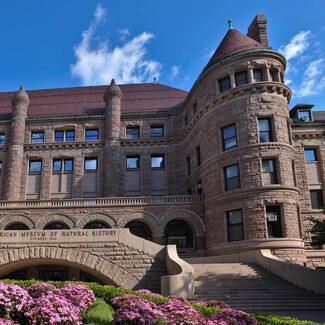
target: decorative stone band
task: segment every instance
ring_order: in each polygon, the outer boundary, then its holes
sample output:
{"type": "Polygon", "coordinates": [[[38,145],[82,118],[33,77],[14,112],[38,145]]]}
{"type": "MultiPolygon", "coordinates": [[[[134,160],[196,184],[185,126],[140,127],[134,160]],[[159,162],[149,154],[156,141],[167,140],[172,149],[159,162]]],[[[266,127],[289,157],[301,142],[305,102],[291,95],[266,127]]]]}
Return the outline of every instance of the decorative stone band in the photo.
{"type": "Polygon", "coordinates": [[[102,207],[123,206],[133,206],[169,204],[173,205],[176,204],[182,204],[199,203],[203,202],[203,196],[197,195],[178,195],[176,196],[166,196],[134,197],[113,197],[107,198],[85,199],[77,199],[61,200],[57,201],[53,200],[17,201],[4,201],[0,202],[0,209],[4,209],[13,208],[17,209],[36,208],[40,208],[83,207],[94,207],[98,206],[102,207]]]}

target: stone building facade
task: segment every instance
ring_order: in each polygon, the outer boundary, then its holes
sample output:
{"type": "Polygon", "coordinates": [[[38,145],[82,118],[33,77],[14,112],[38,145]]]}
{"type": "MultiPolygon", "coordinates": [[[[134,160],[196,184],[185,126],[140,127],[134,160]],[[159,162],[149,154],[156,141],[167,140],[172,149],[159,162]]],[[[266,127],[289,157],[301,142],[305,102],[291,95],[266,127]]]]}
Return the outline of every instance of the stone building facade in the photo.
{"type": "MultiPolygon", "coordinates": [[[[184,256],[232,254],[256,249],[269,248],[278,256],[312,268],[325,266],[325,251],[314,246],[308,232],[311,217],[324,219],[323,192],[325,166],[324,131],[325,115],[322,111],[312,112],[312,105],[298,105],[289,112],[288,106],[292,95],[289,87],[283,83],[287,60],[269,46],[265,15],[256,15],[246,36],[231,27],[189,92],[156,83],[119,85],[113,80],[108,87],[102,86],[26,91],[22,86],[17,93],[0,92],[0,156],[1,178],[0,226],[1,234],[23,231],[62,231],[88,229],[128,228],[135,235],[159,244],[177,244],[179,253],[184,256]]],[[[21,265],[4,272],[0,270],[0,276],[35,276],[37,270],[21,265]]],[[[38,270],[49,277],[65,278],[59,267],[51,265],[38,270]]],[[[7,248],[5,238],[0,247],[7,248]]],[[[84,241],[80,247],[88,246],[84,241]]]]}

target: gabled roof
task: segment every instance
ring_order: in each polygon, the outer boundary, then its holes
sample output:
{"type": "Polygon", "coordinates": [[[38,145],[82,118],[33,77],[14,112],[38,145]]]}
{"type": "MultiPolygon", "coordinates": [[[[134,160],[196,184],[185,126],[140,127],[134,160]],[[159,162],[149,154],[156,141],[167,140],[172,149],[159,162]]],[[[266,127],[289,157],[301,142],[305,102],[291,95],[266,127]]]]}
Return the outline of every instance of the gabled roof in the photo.
{"type": "Polygon", "coordinates": [[[204,69],[204,71],[206,70],[222,59],[230,55],[240,52],[244,51],[257,49],[261,49],[266,48],[262,44],[245,35],[241,33],[235,29],[229,29],[208,63],[204,69]]]}
{"type": "MultiPolygon", "coordinates": [[[[103,114],[105,106],[103,98],[105,90],[108,86],[93,86],[89,87],[63,88],[55,89],[35,90],[27,91],[30,101],[28,112],[28,117],[38,117],[70,115],[84,115],[103,114]]],[[[167,111],[172,108],[179,106],[186,96],[187,92],[179,89],[155,83],[145,83],[141,84],[124,84],[119,86],[123,92],[122,103],[122,112],[130,113],[167,111]]],[[[8,119],[11,115],[12,110],[11,103],[11,99],[15,94],[15,92],[0,92],[0,119],[8,119]]]]}

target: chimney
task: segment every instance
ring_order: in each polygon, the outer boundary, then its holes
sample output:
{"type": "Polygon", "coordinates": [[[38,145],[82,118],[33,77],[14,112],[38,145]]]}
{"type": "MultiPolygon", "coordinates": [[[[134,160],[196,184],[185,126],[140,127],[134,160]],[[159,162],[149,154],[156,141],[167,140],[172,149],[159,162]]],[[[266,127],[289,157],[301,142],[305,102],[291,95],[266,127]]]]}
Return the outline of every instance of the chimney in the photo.
{"type": "Polygon", "coordinates": [[[268,42],[267,27],[267,19],[264,14],[257,14],[250,25],[248,29],[248,31],[247,36],[255,40],[260,43],[267,48],[269,48],[268,42]]]}

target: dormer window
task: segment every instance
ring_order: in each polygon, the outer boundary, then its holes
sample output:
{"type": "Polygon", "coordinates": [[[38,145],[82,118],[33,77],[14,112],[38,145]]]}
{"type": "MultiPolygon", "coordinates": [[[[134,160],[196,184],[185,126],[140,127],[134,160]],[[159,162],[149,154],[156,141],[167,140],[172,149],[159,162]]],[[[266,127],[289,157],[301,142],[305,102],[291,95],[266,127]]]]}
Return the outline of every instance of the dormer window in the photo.
{"type": "Polygon", "coordinates": [[[312,120],[311,111],[309,110],[298,110],[298,113],[299,121],[304,122],[312,122],[312,120]]]}
{"type": "Polygon", "coordinates": [[[223,92],[230,89],[231,87],[230,78],[229,76],[219,80],[219,88],[220,92],[223,92]]]}
{"type": "Polygon", "coordinates": [[[240,86],[248,83],[247,76],[247,75],[246,71],[241,71],[243,72],[239,72],[235,74],[235,80],[236,86],[240,86]]]}

